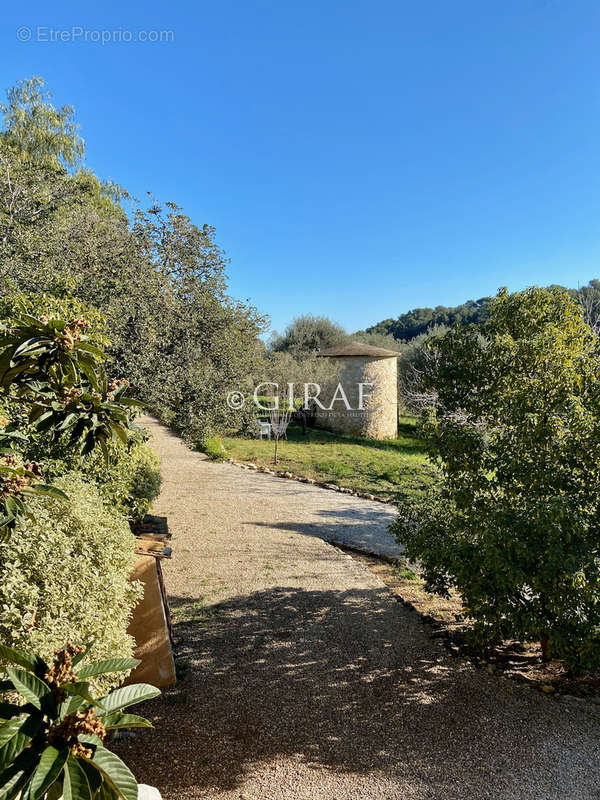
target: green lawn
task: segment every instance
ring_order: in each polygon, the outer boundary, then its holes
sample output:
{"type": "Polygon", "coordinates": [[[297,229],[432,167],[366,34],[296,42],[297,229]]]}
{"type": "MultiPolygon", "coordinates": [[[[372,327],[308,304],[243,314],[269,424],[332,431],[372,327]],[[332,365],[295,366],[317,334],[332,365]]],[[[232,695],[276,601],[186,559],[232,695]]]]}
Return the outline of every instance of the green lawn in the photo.
{"type": "Polygon", "coordinates": [[[398,438],[394,440],[378,441],[331,433],[323,430],[309,429],[305,437],[300,427],[292,426],[288,427],[288,440],[280,440],[278,453],[279,461],[277,467],[273,463],[274,441],[237,437],[224,437],[223,442],[227,456],[239,461],[265,466],[279,471],[292,473],[383,497],[391,497],[398,501],[420,493],[434,480],[434,472],[425,455],[423,444],[415,433],[415,421],[410,418],[401,418],[398,438]]]}

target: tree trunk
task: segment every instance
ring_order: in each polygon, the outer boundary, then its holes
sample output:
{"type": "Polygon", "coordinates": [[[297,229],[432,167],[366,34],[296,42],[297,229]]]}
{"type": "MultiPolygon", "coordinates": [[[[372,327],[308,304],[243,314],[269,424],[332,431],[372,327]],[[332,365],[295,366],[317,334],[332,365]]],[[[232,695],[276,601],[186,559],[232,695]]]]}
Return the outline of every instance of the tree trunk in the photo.
{"type": "Polygon", "coordinates": [[[548,662],[550,660],[550,656],[549,639],[548,635],[544,633],[540,636],[540,641],[542,652],[542,658],[544,662],[548,662]]]}

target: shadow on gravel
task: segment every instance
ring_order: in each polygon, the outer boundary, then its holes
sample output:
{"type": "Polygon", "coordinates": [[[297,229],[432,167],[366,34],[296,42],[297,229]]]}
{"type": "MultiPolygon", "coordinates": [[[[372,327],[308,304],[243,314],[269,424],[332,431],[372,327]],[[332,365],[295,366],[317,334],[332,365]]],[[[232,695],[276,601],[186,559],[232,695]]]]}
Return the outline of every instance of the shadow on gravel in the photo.
{"type": "Polygon", "coordinates": [[[195,598],[171,598],[176,624],[177,660],[181,678],[177,686],[141,710],[152,717],[156,728],[118,746],[141,780],[158,786],[167,798],[186,798],[186,787],[217,791],[237,788],[250,770],[267,771],[278,757],[294,756],[319,769],[359,773],[376,772],[428,786],[428,797],[510,797],[522,770],[525,784],[537,772],[552,782],[555,771],[569,779],[569,749],[578,747],[569,722],[552,710],[551,702],[508,687],[491,676],[476,673],[449,659],[426,635],[417,617],[391,599],[386,589],[339,591],[305,591],[280,587],[206,607],[195,598]],[[563,738],[560,760],[554,744],[563,738]]]}
{"type": "Polygon", "coordinates": [[[292,520],[277,523],[249,522],[253,526],[294,532],[323,539],[327,541],[339,542],[351,547],[371,553],[392,556],[400,556],[404,548],[398,544],[394,536],[388,531],[388,527],[395,517],[394,511],[388,506],[381,509],[364,508],[349,506],[336,509],[323,509],[313,512],[322,519],[317,522],[300,522],[292,520]]]}

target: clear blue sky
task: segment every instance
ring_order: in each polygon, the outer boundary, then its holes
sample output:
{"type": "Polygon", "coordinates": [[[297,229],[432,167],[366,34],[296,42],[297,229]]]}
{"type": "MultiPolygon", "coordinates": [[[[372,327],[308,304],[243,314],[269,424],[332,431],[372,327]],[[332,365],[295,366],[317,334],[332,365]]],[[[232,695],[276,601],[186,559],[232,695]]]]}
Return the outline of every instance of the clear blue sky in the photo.
{"type": "Polygon", "coordinates": [[[353,331],[416,306],[450,305],[495,292],[501,284],[512,289],[553,282],[575,286],[600,275],[600,6],[596,0],[443,0],[427,2],[313,0],[257,2],[252,0],[109,2],[30,2],[3,6],[0,58],[4,86],[37,73],[45,78],[57,102],[74,104],[87,146],[87,162],[101,177],[115,179],[140,198],[150,189],[160,199],[178,201],[195,222],[215,225],[218,242],[230,256],[230,290],[234,296],[251,299],[281,329],[293,316],[305,312],[330,315],[353,331]],[[172,43],[47,42],[49,28],[71,31],[73,27],[89,30],[171,30],[172,43]],[[30,27],[33,39],[19,43],[15,30],[30,27]]]}

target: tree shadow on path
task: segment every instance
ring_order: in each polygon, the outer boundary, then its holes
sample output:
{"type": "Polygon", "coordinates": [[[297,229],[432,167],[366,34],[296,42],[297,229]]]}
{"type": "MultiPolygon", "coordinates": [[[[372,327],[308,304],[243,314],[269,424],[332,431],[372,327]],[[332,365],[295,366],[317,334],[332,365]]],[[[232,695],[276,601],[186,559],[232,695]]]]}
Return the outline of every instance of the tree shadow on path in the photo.
{"type": "Polygon", "coordinates": [[[417,617],[393,600],[385,588],[342,591],[314,591],[277,587],[204,608],[193,598],[171,598],[176,618],[177,660],[183,676],[176,688],[144,709],[155,721],[156,730],[118,747],[135,769],[139,779],[158,786],[167,798],[186,797],[192,784],[199,791],[231,790],[241,785],[250,771],[269,768],[269,762],[289,756],[315,768],[345,773],[381,774],[403,785],[427,787],[423,797],[535,798],[563,795],[529,793],[528,787],[540,786],[539,780],[568,780],[575,798],[593,797],[581,782],[584,774],[591,788],[598,781],[598,766],[577,760],[578,739],[585,734],[556,704],[453,660],[428,637],[417,617]]]}

